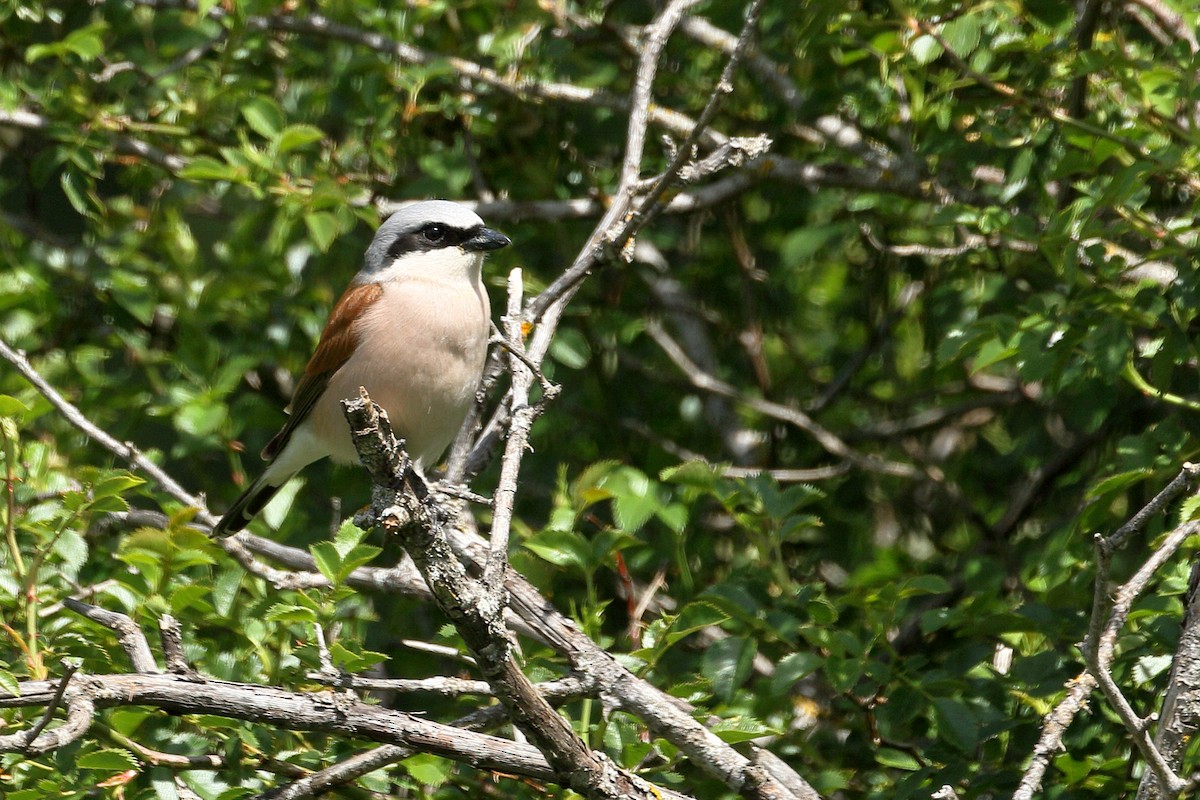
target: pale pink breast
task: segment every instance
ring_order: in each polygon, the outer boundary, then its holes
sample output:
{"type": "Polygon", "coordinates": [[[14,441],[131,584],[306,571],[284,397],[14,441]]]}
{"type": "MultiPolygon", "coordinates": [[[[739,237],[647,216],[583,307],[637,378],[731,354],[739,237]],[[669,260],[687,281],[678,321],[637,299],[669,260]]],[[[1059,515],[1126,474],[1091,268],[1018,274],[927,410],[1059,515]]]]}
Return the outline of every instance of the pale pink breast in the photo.
{"type": "Polygon", "coordinates": [[[313,432],[330,450],[334,460],[344,463],[358,463],[339,400],[358,396],[358,386],[365,386],[373,399],[387,411],[395,432],[406,439],[410,455],[424,467],[433,466],[456,435],[474,399],[486,355],[490,312],[483,284],[457,280],[451,284],[414,278],[385,283],[383,296],[366,311],[358,323],[358,344],[354,354],[332,377],[328,388],[312,412],[313,432]]]}

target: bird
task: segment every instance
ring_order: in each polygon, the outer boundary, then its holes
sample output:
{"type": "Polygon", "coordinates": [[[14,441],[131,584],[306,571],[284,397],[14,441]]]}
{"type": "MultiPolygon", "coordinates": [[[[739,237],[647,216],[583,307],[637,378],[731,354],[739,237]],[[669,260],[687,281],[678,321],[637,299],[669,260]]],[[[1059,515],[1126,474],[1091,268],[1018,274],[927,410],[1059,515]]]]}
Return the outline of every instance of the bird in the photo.
{"type": "Polygon", "coordinates": [[[477,394],[487,353],[491,320],[490,305],[481,274],[486,255],[512,243],[506,235],[489,227],[468,206],[444,200],[427,200],[403,207],[381,223],[365,253],[362,266],[331,311],[316,348],[290,400],[288,421],[261,452],[267,466],[233,503],[214,527],[214,535],[227,536],[244,529],[284,484],[309,464],[327,456],[342,464],[357,464],[357,455],[340,401],[358,396],[361,385],[386,412],[397,435],[403,437],[417,472],[435,465],[460,428],[477,394]]]}

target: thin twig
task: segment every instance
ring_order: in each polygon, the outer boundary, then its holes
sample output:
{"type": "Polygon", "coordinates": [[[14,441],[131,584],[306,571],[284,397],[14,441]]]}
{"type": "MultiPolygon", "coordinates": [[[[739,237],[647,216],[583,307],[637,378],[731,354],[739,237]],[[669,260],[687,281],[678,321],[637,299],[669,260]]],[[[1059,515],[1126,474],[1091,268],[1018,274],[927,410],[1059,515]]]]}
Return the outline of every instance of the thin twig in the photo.
{"type": "Polygon", "coordinates": [[[140,759],[154,766],[163,766],[171,769],[188,770],[217,770],[227,767],[225,757],[216,754],[186,755],[167,753],[152,749],[108,726],[100,725],[100,729],[117,744],[133,753],[140,759]]]}
{"type": "Polygon", "coordinates": [[[58,682],[53,696],[47,705],[41,718],[31,728],[18,735],[24,740],[20,749],[28,749],[45,729],[53,718],[56,711],[61,704],[68,685],[73,677],[79,669],[80,665],[73,661],[65,659],[62,662],[63,673],[58,682]]]}
{"type": "Polygon", "coordinates": [[[912,479],[923,477],[921,471],[911,465],[885,460],[872,455],[863,455],[853,450],[841,439],[797,408],[744,395],[731,385],[705,372],[692,362],[675,341],[658,325],[653,323],[646,326],[646,331],[680,369],[696,388],[728,397],[760,413],[795,426],[812,436],[822,448],[832,455],[844,459],[865,470],[912,479]]]}
{"type": "Polygon", "coordinates": [[[70,422],[108,450],[149,476],[173,497],[188,506],[199,509],[198,518],[209,525],[216,521],[208,512],[203,501],[188,492],[160,467],[154,463],[130,443],[122,443],[87,419],[76,407],[67,400],[34,369],[23,353],[10,347],[6,342],[0,340],[0,356],[10,363],[70,422]]]}
{"type": "Polygon", "coordinates": [[[160,670],[151,651],[145,634],[133,619],[125,614],[101,608],[74,598],[65,598],[63,602],[66,607],[94,622],[110,629],[119,634],[119,643],[128,656],[135,671],[141,673],[158,674],[160,670]]]}
{"type": "Polygon", "coordinates": [[[1084,672],[1069,682],[1066,696],[1044,717],[1040,736],[1034,748],[1032,757],[1013,796],[1013,800],[1031,800],[1040,787],[1049,762],[1063,749],[1062,740],[1073,719],[1085,706],[1088,697],[1098,684],[1089,672],[1084,672]]]}
{"type": "MultiPolygon", "coordinates": [[[[1117,590],[1106,621],[1100,629],[1098,637],[1094,636],[1095,624],[1082,648],[1090,670],[1113,710],[1118,714],[1142,756],[1154,772],[1162,792],[1174,797],[1186,786],[1186,782],[1175,773],[1147,731],[1145,721],[1138,715],[1113,678],[1110,667],[1115,656],[1117,638],[1127,619],[1134,601],[1145,589],[1152,578],[1183,544],[1187,539],[1200,531],[1200,521],[1193,520],[1177,527],[1166,535],[1160,544],[1128,581],[1117,590]]],[[[1097,558],[1101,565],[1097,573],[1097,587],[1108,582],[1108,559],[1102,552],[1102,539],[1097,537],[1097,558]]]]}
{"type": "MultiPolygon", "coordinates": [[[[1200,562],[1193,563],[1185,605],[1184,620],[1158,717],[1158,724],[1153,743],[1171,770],[1179,774],[1186,750],[1200,728],[1200,562]]],[[[1142,776],[1136,800],[1158,800],[1165,794],[1153,770],[1146,770],[1142,776]]]]}
{"type": "MultiPolygon", "coordinates": [[[[648,224],[662,209],[661,198],[680,178],[684,167],[692,157],[692,152],[710,126],[725,98],[733,92],[733,81],[742,60],[750,47],[760,14],[766,0],[752,0],[746,11],[746,20],[718,81],[705,106],[685,140],[680,145],[670,164],[639,204],[638,213],[644,216],[642,225],[648,224]]],[[[726,154],[721,163],[728,162],[730,156],[726,154]]],[[[760,153],[752,153],[753,158],[760,153]]]]}
{"type": "Polygon", "coordinates": [[[511,418],[508,436],[501,462],[501,472],[493,498],[493,518],[490,536],[490,547],[482,578],[483,584],[501,606],[505,604],[503,593],[508,561],[508,543],[520,467],[537,410],[529,403],[529,392],[533,374],[524,353],[521,311],[523,300],[522,271],[518,268],[511,271],[508,281],[508,296],[506,314],[503,320],[507,342],[511,380],[509,396],[511,418]]]}
{"type": "Polygon", "coordinates": [[[174,674],[196,676],[195,670],[188,664],[183,647],[181,627],[177,619],[170,614],[164,613],[159,620],[160,637],[163,648],[164,659],[168,671],[174,674]]]}

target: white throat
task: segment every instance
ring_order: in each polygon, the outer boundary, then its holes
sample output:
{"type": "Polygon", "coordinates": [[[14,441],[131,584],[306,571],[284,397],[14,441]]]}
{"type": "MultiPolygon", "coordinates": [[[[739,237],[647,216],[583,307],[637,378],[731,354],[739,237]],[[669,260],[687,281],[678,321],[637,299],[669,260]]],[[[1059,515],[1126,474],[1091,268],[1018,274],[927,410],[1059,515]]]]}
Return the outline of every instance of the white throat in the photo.
{"type": "Polygon", "coordinates": [[[467,252],[457,246],[421,252],[412,252],[401,255],[385,268],[374,272],[361,271],[355,278],[354,283],[374,283],[385,284],[396,281],[418,280],[441,283],[478,283],[481,279],[481,272],[484,256],[483,252],[467,252]]]}

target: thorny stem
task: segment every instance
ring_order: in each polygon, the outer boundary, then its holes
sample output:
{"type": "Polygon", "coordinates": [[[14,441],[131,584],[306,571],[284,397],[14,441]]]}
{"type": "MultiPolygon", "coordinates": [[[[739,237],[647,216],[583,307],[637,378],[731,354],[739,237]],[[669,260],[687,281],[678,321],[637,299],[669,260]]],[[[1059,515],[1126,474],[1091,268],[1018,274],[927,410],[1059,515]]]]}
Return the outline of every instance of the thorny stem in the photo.
{"type": "Polygon", "coordinates": [[[10,432],[10,427],[5,420],[0,420],[0,442],[4,454],[6,475],[5,480],[6,509],[5,528],[5,537],[13,562],[15,577],[23,581],[26,570],[15,535],[15,484],[17,479],[15,470],[16,448],[15,431],[10,432]]]}

